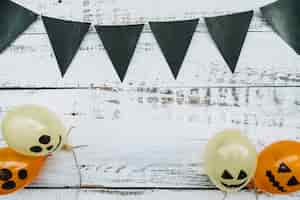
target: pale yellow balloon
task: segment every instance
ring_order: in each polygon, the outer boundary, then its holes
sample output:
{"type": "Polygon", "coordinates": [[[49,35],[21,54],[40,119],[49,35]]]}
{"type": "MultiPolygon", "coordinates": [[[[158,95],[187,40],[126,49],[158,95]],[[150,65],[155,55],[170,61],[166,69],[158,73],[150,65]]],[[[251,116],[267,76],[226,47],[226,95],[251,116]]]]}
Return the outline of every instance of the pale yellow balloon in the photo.
{"type": "Polygon", "coordinates": [[[206,147],[205,151],[204,162],[204,166],[206,173],[209,177],[213,184],[214,184],[221,190],[227,192],[234,192],[240,190],[246,186],[250,182],[253,177],[255,173],[257,162],[257,153],[255,147],[249,140],[249,139],[238,130],[226,130],[221,132],[211,139],[209,141],[206,147]]]}
{"type": "Polygon", "coordinates": [[[53,112],[49,111],[46,107],[35,105],[23,105],[14,108],[8,111],[4,118],[2,122],[2,131],[3,137],[9,147],[22,154],[33,156],[43,156],[51,154],[60,150],[67,141],[67,130],[62,122],[53,112]]]}

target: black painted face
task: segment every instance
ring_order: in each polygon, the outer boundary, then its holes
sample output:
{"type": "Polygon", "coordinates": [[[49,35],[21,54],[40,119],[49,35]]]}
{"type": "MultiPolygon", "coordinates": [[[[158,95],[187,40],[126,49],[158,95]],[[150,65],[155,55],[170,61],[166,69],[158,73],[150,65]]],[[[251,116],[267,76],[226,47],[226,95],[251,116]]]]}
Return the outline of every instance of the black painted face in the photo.
{"type": "MultiPolygon", "coordinates": [[[[287,189],[277,180],[276,179],[275,175],[273,174],[271,170],[267,170],[265,175],[266,175],[269,181],[278,191],[283,192],[287,192],[287,189]]],[[[282,174],[282,175],[285,174],[287,175],[292,173],[291,169],[286,164],[282,162],[279,166],[277,171],[279,175],[282,174]]],[[[292,187],[294,186],[298,186],[300,183],[295,176],[291,176],[291,178],[289,178],[287,184],[286,182],[286,186],[292,187]]]]}
{"type": "Polygon", "coordinates": [[[248,181],[247,177],[248,177],[247,173],[243,170],[240,170],[239,175],[235,178],[230,172],[230,171],[225,169],[222,174],[221,179],[224,181],[221,181],[221,183],[224,187],[229,188],[238,188],[242,186],[248,181]],[[238,182],[240,183],[237,183],[238,182]]]}
{"type": "Polygon", "coordinates": [[[40,153],[44,151],[45,150],[49,152],[50,153],[54,151],[60,146],[62,138],[63,137],[59,136],[59,142],[53,151],[54,145],[50,144],[51,142],[51,136],[45,134],[43,135],[38,138],[38,143],[41,145],[37,145],[30,147],[30,151],[33,153],[39,154],[40,153]]]}
{"type": "Polygon", "coordinates": [[[28,174],[27,170],[23,169],[21,169],[18,173],[18,175],[19,179],[24,180],[27,178],[28,174]]]}
{"type": "MultiPolygon", "coordinates": [[[[17,184],[19,180],[13,180],[13,174],[11,170],[10,169],[2,168],[4,169],[0,169],[0,185],[1,189],[6,190],[12,190],[16,189],[17,185],[17,184]],[[2,182],[4,183],[1,183],[2,182]]],[[[26,169],[20,169],[17,174],[17,179],[23,180],[22,181],[27,179],[28,175],[28,173],[26,169]]]]}
{"type": "Polygon", "coordinates": [[[51,137],[47,135],[43,135],[39,138],[39,142],[42,144],[46,144],[45,145],[50,143],[51,137]]]}

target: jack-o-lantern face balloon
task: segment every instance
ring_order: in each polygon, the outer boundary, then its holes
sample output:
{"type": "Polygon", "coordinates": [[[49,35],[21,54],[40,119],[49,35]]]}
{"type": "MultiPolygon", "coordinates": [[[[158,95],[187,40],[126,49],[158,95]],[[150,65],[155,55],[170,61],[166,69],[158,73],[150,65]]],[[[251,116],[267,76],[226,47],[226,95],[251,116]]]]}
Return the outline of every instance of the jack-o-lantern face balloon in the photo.
{"type": "Polygon", "coordinates": [[[0,195],[3,195],[15,192],[25,187],[31,183],[38,175],[47,157],[37,157],[27,156],[20,154],[9,148],[0,148],[0,195]]]}
{"type": "Polygon", "coordinates": [[[276,194],[285,194],[295,192],[300,190],[300,143],[293,141],[281,141],[270,145],[267,147],[259,154],[258,159],[258,164],[256,173],[255,178],[255,187],[264,192],[276,194]]]}
{"type": "Polygon", "coordinates": [[[16,151],[23,154],[31,156],[43,156],[51,154],[60,150],[63,145],[66,144],[67,136],[67,131],[63,124],[56,115],[44,107],[35,105],[25,105],[16,107],[9,111],[4,118],[2,124],[2,129],[3,137],[7,144],[16,151]]]}
{"type": "Polygon", "coordinates": [[[204,161],[205,166],[205,170],[210,179],[217,187],[223,191],[228,192],[232,192],[237,191],[241,189],[246,186],[254,175],[256,167],[257,157],[255,146],[251,144],[247,137],[243,135],[237,130],[227,130],[218,134],[209,141],[206,147],[204,161]]]}

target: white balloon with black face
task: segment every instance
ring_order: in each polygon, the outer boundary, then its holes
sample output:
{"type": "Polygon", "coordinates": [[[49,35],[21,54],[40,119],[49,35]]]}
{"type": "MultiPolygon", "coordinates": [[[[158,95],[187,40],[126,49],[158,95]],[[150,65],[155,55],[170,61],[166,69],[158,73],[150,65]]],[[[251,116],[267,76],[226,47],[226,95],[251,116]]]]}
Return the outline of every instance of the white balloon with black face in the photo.
{"type": "Polygon", "coordinates": [[[244,187],[250,182],[254,175],[256,169],[257,159],[257,154],[255,146],[251,143],[247,137],[242,134],[239,130],[225,130],[214,137],[210,139],[206,147],[205,156],[204,160],[205,170],[211,181],[221,190],[227,192],[234,192],[240,190],[244,187]]]}
{"type": "Polygon", "coordinates": [[[48,155],[54,153],[58,151],[66,144],[67,140],[67,130],[62,122],[55,113],[49,111],[46,107],[35,105],[23,105],[14,108],[8,111],[4,118],[2,122],[2,131],[3,137],[9,147],[20,153],[31,156],[43,156],[48,155]]]}

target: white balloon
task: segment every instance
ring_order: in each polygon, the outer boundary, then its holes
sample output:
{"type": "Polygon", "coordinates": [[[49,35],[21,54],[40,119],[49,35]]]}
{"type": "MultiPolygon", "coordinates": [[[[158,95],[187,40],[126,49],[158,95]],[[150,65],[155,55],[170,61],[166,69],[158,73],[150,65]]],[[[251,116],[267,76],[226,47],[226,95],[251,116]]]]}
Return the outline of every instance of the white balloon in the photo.
{"type": "Polygon", "coordinates": [[[2,123],[2,131],[3,137],[7,144],[16,151],[23,154],[33,156],[44,156],[59,151],[62,147],[67,141],[67,130],[62,122],[54,113],[50,111],[45,107],[40,106],[36,105],[23,105],[14,108],[9,111],[5,116],[2,123]]]}

